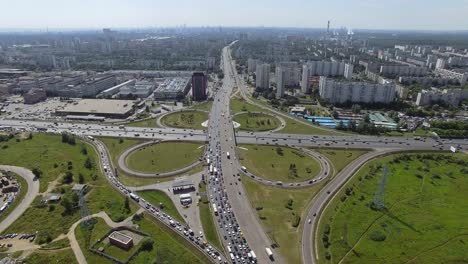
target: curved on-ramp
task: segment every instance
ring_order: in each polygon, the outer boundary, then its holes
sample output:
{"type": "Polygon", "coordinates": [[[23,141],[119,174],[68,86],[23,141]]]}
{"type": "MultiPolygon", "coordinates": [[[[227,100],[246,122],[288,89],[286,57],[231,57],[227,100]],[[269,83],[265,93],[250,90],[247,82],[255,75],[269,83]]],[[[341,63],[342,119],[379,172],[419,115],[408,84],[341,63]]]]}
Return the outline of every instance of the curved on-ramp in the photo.
{"type": "Polygon", "coordinates": [[[199,159],[195,162],[186,167],[175,170],[169,172],[153,173],[147,173],[143,172],[135,171],[129,168],[126,163],[127,158],[130,153],[138,149],[146,146],[150,146],[154,144],[162,143],[167,142],[172,142],[170,141],[151,141],[138,144],[127,149],[119,156],[118,161],[118,165],[121,170],[130,175],[140,177],[167,177],[175,175],[188,171],[202,163],[203,159],[199,159]]]}
{"type": "Polygon", "coordinates": [[[28,190],[22,201],[18,204],[14,210],[10,212],[8,216],[0,223],[0,233],[6,229],[18,218],[23,214],[33,201],[36,196],[38,195],[39,191],[39,180],[35,178],[34,174],[28,169],[21,167],[5,165],[0,165],[0,170],[9,171],[13,172],[20,176],[27,182],[28,186],[28,190]]]}

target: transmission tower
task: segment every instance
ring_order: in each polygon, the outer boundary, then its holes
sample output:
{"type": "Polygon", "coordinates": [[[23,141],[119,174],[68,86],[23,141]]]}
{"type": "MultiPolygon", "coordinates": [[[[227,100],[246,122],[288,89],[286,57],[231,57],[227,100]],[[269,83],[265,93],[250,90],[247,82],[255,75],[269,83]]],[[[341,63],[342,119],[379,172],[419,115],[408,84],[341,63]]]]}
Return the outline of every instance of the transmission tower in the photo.
{"type": "Polygon", "coordinates": [[[373,201],[373,208],[377,210],[383,209],[385,207],[384,200],[385,185],[386,185],[388,171],[387,166],[386,164],[383,170],[383,174],[380,182],[378,191],[375,193],[373,201]]]}
{"type": "Polygon", "coordinates": [[[81,225],[83,227],[88,227],[94,224],[95,220],[93,220],[95,219],[90,217],[89,211],[86,205],[84,187],[79,193],[79,201],[78,205],[80,208],[80,215],[82,220],[81,225]]]}

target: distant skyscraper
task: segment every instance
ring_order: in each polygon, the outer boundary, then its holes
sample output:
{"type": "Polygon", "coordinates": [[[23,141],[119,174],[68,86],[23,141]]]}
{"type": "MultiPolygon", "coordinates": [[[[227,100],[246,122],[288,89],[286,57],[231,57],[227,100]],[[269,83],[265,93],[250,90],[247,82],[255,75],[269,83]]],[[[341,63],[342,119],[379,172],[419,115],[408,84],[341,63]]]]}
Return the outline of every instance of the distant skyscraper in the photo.
{"type": "Polygon", "coordinates": [[[269,87],[269,83],[270,65],[268,64],[261,64],[256,66],[256,88],[268,89],[269,87]]]}
{"type": "Polygon", "coordinates": [[[276,87],[277,85],[276,96],[278,98],[284,97],[285,85],[286,70],[281,67],[276,67],[276,87]]]}
{"type": "Polygon", "coordinates": [[[194,72],[192,76],[192,94],[193,100],[197,101],[206,100],[207,96],[206,90],[207,88],[207,75],[203,72],[194,72]]]}
{"type": "Polygon", "coordinates": [[[436,65],[436,69],[444,69],[445,67],[445,60],[441,58],[437,59],[436,65]]]}
{"type": "Polygon", "coordinates": [[[353,70],[354,66],[351,64],[345,64],[344,73],[344,77],[347,79],[351,79],[353,75],[353,70]]]}

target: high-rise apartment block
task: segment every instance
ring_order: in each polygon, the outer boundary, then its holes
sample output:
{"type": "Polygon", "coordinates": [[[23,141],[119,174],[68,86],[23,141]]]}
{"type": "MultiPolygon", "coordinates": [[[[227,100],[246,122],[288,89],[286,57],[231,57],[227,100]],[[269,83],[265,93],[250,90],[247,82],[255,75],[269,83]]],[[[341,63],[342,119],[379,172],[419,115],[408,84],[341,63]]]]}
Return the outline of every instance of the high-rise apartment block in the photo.
{"type": "Polygon", "coordinates": [[[270,85],[269,81],[270,73],[270,65],[268,64],[261,64],[256,66],[256,88],[267,89],[268,89],[270,85]]]}
{"type": "Polygon", "coordinates": [[[206,100],[207,96],[207,91],[206,93],[207,87],[207,80],[208,82],[207,75],[203,72],[194,72],[192,76],[192,96],[194,101],[199,101],[206,100]]]}

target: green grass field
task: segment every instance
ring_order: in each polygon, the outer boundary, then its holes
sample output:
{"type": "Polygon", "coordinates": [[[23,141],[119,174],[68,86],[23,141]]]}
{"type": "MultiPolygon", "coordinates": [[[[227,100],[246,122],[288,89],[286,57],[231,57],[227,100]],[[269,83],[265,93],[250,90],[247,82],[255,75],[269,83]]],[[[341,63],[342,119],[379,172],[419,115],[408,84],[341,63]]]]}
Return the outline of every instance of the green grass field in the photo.
{"type": "Polygon", "coordinates": [[[71,248],[65,248],[58,250],[36,250],[24,260],[24,263],[38,264],[49,263],[62,263],[73,264],[78,263],[73,252],[71,248]]]}
{"type": "Polygon", "coordinates": [[[150,119],[134,121],[130,122],[125,124],[125,126],[132,127],[145,127],[154,128],[158,128],[158,126],[155,118],[150,118],[150,119]]]}
{"type": "Polygon", "coordinates": [[[236,97],[234,97],[230,99],[230,105],[231,111],[233,114],[241,112],[248,112],[246,111],[253,112],[260,112],[264,111],[262,108],[252,105],[248,103],[244,100],[240,98],[236,97]]]}
{"type": "Polygon", "coordinates": [[[147,191],[142,191],[138,192],[139,195],[149,202],[155,206],[159,207],[159,205],[161,202],[164,206],[163,210],[171,216],[183,224],[185,221],[178,211],[177,209],[170,198],[163,192],[158,190],[149,190],[147,191]]]}
{"type": "MultiPolygon", "coordinates": [[[[42,134],[35,134],[32,140],[21,140],[17,142],[14,138],[6,143],[9,147],[0,150],[0,163],[26,167],[31,169],[37,166],[43,173],[40,179],[40,185],[41,191],[45,191],[49,182],[58,180],[51,192],[59,193],[70,198],[72,185],[78,182],[79,174],[83,175],[84,183],[89,186],[90,190],[86,196],[86,202],[90,213],[105,211],[115,221],[122,220],[131,213],[126,211],[123,206],[125,198],[119,194],[110,186],[99,169],[97,154],[92,146],[85,144],[83,146],[88,150],[86,155],[82,153],[82,142],[77,139],[76,146],[61,142],[61,137],[56,135],[42,134]],[[62,184],[62,176],[68,171],[72,171],[74,181],[70,184],[62,184]],[[88,157],[92,160],[93,168],[89,169],[84,168],[84,160],[88,157]]],[[[65,209],[60,203],[49,205],[43,204],[39,195],[33,203],[4,233],[32,233],[39,231],[38,237],[34,242],[43,243],[53,239],[59,235],[67,232],[70,226],[81,217],[77,208],[66,214],[64,213],[65,209]]],[[[132,205],[130,211],[134,211],[136,207],[132,205]]]]}
{"type": "Polygon", "coordinates": [[[321,188],[323,184],[315,185],[312,187],[296,189],[286,189],[263,185],[251,180],[248,176],[243,176],[242,181],[250,201],[254,210],[257,209],[257,213],[265,230],[273,242],[277,243],[279,252],[285,259],[287,263],[301,263],[301,246],[300,241],[302,233],[301,226],[303,222],[302,215],[306,209],[309,202],[321,188]],[[291,207],[287,204],[292,200],[291,207]],[[299,225],[294,227],[295,222],[299,225]]]}
{"type": "Polygon", "coordinates": [[[281,123],[278,119],[270,115],[262,113],[244,113],[235,116],[233,120],[241,125],[239,129],[249,131],[266,131],[275,129],[279,127],[281,123]]]}
{"type": "Polygon", "coordinates": [[[320,163],[314,158],[299,150],[286,147],[282,147],[261,145],[242,145],[237,149],[239,156],[239,160],[249,171],[258,176],[272,181],[295,182],[301,182],[312,178],[320,172],[320,163]],[[294,163],[295,168],[291,167],[294,163]]]}
{"type": "MultiPolygon", "coordinates": [[[[219,239],[218,233],[217,232],[212,214],[210,208],[210,204],[206,198],[206,197],[197,205],[199,206],[200,216],[204,232],[206,239],[220,250],[224,249],[223,248],[219,239]]],[[[200,188],[199,193],[207,192],[206,191],[206,184],[202,183],[202,187],[200,188]]]]}
{"type": "Polygon", "coordinates": [[[348,150],[342,149],[329,149],[323,148],[319,149],[314,149],[322,155],[329,159],[335,169],[333,171],[335,175],[338,173],[347,165],[353,160],[364,154],[368,152],[368,150],[360,149],[352,149],[348,150]]]}
{"type": "Polygon", "coordinates": [[[161,123],[166,126],[170,127],[188,129],[198,129],[202,130],[207,129],[200,124],[208,120],[208,114],[204,112],[196,111],[183,111],[181,112],[177,112],[169,114],[165,116],[161,119],[161,123]]]}
{"type": "Polygon", "coordinates": [[[16,179],[18,184],[20,185],[20,191],[18,195],[15,199],[13,203],[6,209],[4,210],[0,216],[0,222],[4,220],[9,214],[12,211],[16,208],[18,204],[22,201],[26,194],[28,190],[28,186],[26,181],[21,177],[16,174],[11,172],[12,176],[16,179]]]}
{"type": "Polygon", "coordinates": [[[167,172],[183,168],[197,161],[197,160],[203,153],[204,149],[201,144],[193,142],[164,142],[140,148],[129,154],[126,161],[129,168],[141,172],[151,172],[156,173],[167,172]]]}
{"type": "MultiPolygon", "coordinates": [[[[122,141],[116,138],[102,137],[98,139],[100,139],[107,147],[109,151],[114,165],[117,165],[117,160],[121,153],[126,149],[140,143],[144,140],[134,139],[122,139],[122,141]]],[[[178,175],[175,175],[170,177],[162,178],[148,178],[131,176],[126,174],[121,170],[117,168],[119,175],[119,179],[124,185],[131,186],[142,186],[161,182],[171,180],[178,175]]],[[[190,174],[198,172],[202,170],[203,166],[201,164],[188,171],[182,174],[190,174]]]]}
{"type": "Polygon", "coordinates": [[[88,249],[93,243],[104,236],[111,228],[105,223],[103,219],[99,218],[94,218],[96,221],[94,225],[89,227],[82,227],[82,225],[78,225],[75,229],[75,235],[79,245],[88,263],[102,263],[106,264],[107,263],[111,264],[113,262],[90,251],[88,249]]]}
{"type": "Polygon", "coordinates": [[[340,191],[322,214],[317,239],[320,263],[462,263],[468,259],[467,245],[468,241],[468,221],[467,223],[468,212],[466,204],[468,183],[468,157],[462,154],[413,154],[391,155],[371,162],[363,167],[340,191]],[[379,210],[371,208],[382,177],[384,165],[388,167],[388,174],[384,190],[384,208],[379,210]]]}
{"type": "Polygon", "coordinates": [[[207,101],[202,103],[196,104],[190,107],[192,109],[194,109],[206,111],[211,111],[211,106],[212,108],[213,101],[207,101]]]}

